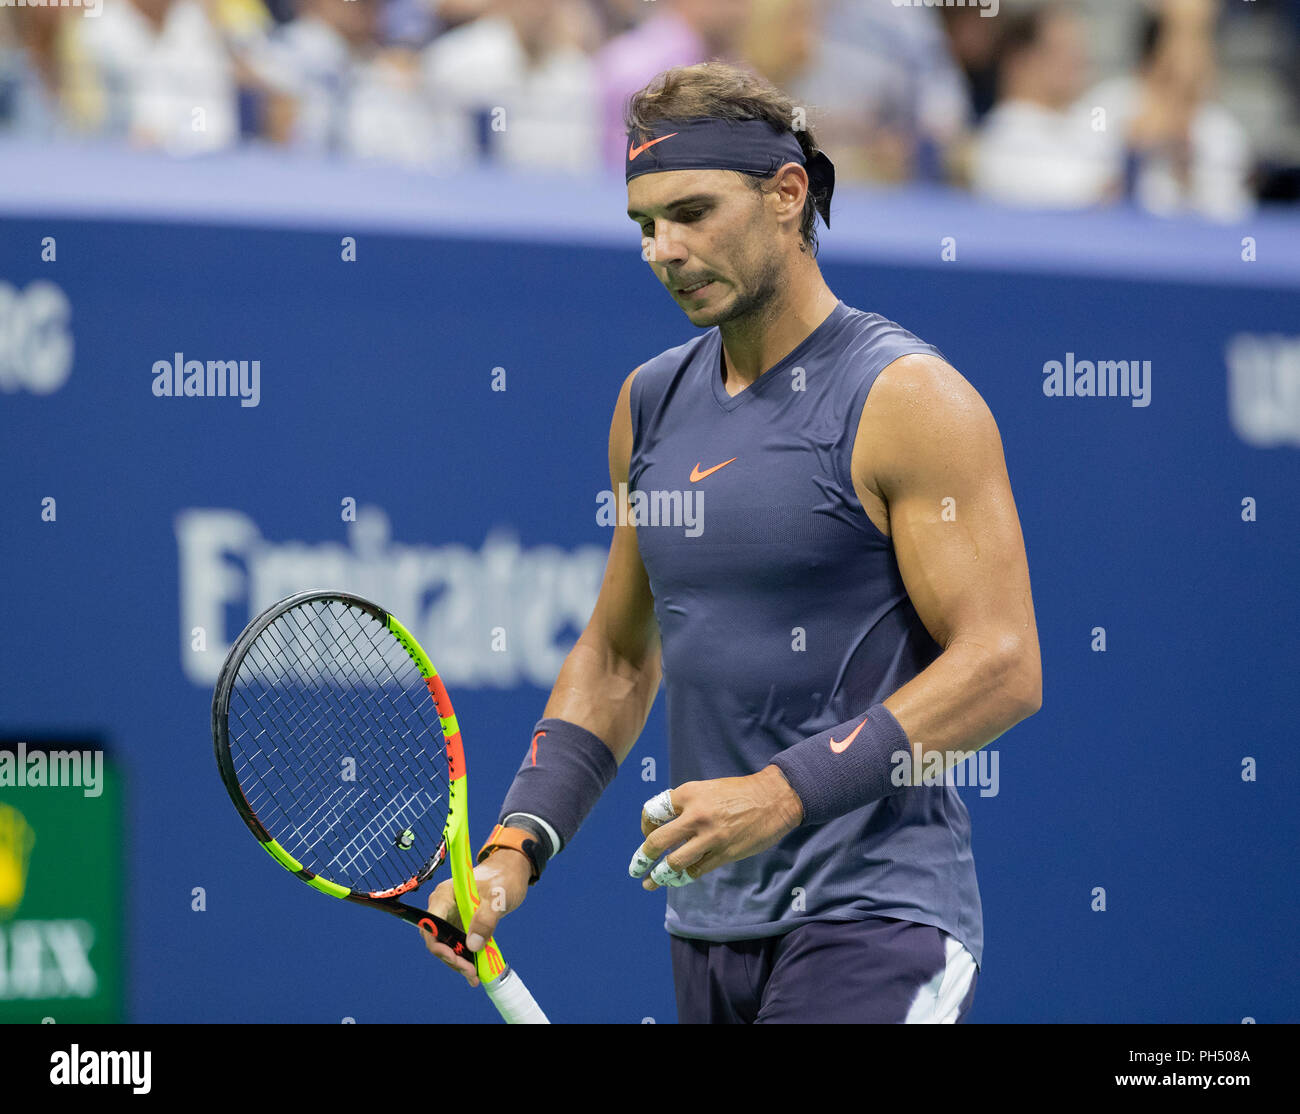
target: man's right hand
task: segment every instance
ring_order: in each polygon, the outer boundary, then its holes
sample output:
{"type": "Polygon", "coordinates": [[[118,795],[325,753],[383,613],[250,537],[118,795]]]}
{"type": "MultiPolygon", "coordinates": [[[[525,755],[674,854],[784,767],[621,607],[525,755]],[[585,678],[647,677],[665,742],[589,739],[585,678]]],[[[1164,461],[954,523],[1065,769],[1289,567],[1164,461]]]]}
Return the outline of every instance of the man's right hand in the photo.
{"type": "MultiPolygon", "coordinates": [[[[526,895],[531,874],[531,865],[524,855],[510,848],[502,848],[473,868],[480,901],[467,932],[469,950],[478,952],[494,934],[500,918],[520,905],[526,895]]],[[[445,964],[463,975],[471,986],[477,986],[479,981],[474,962],[458,956],[447,946],[438,942],[425,928],[420,930],[428,950],[445,964]]],[[[463,927],[455,901],[452,881],[448,879],[439,884],[430,895],[427,908],[430,913],[458,927],[463,927]]]]}

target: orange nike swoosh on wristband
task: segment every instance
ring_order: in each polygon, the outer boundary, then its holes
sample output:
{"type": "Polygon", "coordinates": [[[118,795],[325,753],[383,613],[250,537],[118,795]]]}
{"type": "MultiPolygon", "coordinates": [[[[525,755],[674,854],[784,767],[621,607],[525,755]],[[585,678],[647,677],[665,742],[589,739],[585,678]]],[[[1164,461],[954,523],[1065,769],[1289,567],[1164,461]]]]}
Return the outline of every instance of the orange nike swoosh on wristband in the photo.
{"type": "Polygon", "coordinates": [[[843,753],[851,744],[868,720],[864,719],[843,741],[837,742],[832,736],[829,740],[830,749],[837,754],[843,753]]]}
{"type": "Polygon", "coordinates": [[[712,474],[738,458],[732,458],[708,469],[701,471],[699,461],[690,474],[690,482],[696,482],[712,474]]]}
{"type": "Polygon", "coordinates": [[[671,133],[651,140],[639,146],[629,144],[629,148],[628,157],[629,161],[633,161],[645,150],[654,145],[678,134],[679,133],[671,133]]]}
{"type": "Polygon", "coordinates": [[[536,767],[537,749],[537,744],[539,739],[546,735],[546,731],[542,730],[537,732],[532,739],[531,748],[531,765],[536,767]]]}

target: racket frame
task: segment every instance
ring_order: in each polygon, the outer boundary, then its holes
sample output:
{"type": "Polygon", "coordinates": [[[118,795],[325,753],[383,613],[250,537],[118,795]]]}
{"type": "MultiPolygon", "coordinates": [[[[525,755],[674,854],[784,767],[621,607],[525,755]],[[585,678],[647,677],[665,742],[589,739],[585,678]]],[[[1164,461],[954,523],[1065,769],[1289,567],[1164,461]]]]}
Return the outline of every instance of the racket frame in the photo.
{"type": "Polygon", "coordinates": [[[393,890],[372,893],[350,889],[312,872],[295,859],[267,831],[248,802],[238,778],[230,749],[228,715],[232,689],[249,647],[280,617],[306,604],[337,602],[363,611],[382,624],[401,645],[422,676],[442,725],[449,770],[449,804],[443,837],[446,859],[450,861],[456,905],[463,924],[469,925],[480,900],[474,875],[467,816],[467,779],[462,740],[450,697],[434,666],[414,636],[391,614],[372,602],[347,592],[311,589],[290,595],[265,609],[251,621],[228,651],[213,695],[212,730],[217,765],[231,801],[261,846],[284,868],[323,894],[383,911],[431,933],[458,956],[473,958],[480,981],[487,987],[511,972],[492,938],[478,952],[469,952],[464,931],[439,917],[396,899],[398,895],[419,889],[437,867],[393,890]]]}

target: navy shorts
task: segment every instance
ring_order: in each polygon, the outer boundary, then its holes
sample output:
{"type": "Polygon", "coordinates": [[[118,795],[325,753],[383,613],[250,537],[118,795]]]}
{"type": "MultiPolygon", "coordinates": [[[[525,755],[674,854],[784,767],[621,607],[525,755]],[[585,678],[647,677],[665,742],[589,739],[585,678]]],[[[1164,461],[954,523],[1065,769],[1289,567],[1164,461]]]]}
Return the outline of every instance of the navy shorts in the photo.
{"type": "Polygon", "coordinates": [[[978,972],[972,955],[954,938],[932,926],[892,918],[872,917],[860,921],[816,922],[797,927],[786,935],[721,943],[670,936],[679,1023],[956,1023],[964,1020],[972,1005],[978,972]]]}

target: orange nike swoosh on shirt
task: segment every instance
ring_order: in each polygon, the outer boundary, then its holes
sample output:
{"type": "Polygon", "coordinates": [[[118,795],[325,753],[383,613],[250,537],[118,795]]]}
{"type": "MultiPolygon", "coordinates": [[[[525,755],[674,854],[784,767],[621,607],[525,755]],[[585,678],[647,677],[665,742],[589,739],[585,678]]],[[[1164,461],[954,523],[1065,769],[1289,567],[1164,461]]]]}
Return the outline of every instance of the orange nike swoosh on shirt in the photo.
{"type": "Polygon", "coordinates": [[[668,133],[670,134],[656,138],[638,146],[630,144],[629,147],[628,157],[629,161],[635,160],[643,151],[656,144],[674,136],[680,133],[668,133]]]}
{"type": "Polygon", "coordinates": [[[739,458],[732,458],[706,470],[701,471],[700,462],[697,463],[692,470],[690,477],[690,482],[697,482],[719,470],[739,458]]]}
{"type": "Polygon", "coordinates": [[[843,741],[838,742],[831,737],[829,741],[830,749],[837,754],[843,753],[847,749],[864,726],[867,721],[865,718],[843,741]]]}

